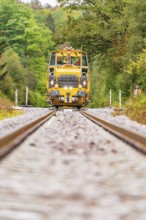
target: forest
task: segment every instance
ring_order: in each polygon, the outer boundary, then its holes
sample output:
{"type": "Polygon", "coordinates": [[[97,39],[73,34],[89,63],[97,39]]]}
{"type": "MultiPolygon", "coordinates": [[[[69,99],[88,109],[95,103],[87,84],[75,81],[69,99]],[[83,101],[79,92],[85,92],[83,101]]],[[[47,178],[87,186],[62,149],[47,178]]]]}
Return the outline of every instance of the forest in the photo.
{"type": "Polygon", "coordinates": [[[89,57],[91,72],[91,100],[88,107],[105,107],[109,105],[109,91],[112,90],[113,102],[117,106],[118,98],[118,91],[122,90],[122,102],[123,104],[133,96],[133,90],[136,85],[140,86],[144,95],[146,91],[146,1],[138,0],[58,0],[59,5],[53,8],[48,4],[44,5],[38,0],[32,0],[31,3],[27,4],[19,0],[0,0],[0,97],[7,98],[13,102],[15,101],[15,90],[18,89],[19,105],[25,105],[25,95],[26,85],[29,89],[29,105],[45,107],[49,105],[46,102],[46,77],[49,59],[49,55],[52,50],[66,46],[71,46],[76,49],[82,49],[87,51],[89,57]]]}

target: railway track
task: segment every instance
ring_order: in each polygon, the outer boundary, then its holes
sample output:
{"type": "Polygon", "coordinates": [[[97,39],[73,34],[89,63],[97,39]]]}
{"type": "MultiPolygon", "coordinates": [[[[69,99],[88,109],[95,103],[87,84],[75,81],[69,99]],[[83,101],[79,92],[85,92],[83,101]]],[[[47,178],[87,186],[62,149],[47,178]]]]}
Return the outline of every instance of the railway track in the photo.
{"type": "Polygon", "coordinates": [[[29,135],[33,132],[49,119],[56,113],[56,110],[54,110],[29,123],[23,126],[16,130],[15,130],[9,134],[1,138],[0,139],[0,159],[2,158],[17,146],[29,135]]]}
{"type": "Polygon", "coordinates": [[[129,130],[123,128],[110,123],[104,120],[89,113],[83,110],[81,110],[80,113],[95,123],[99,125],[111,133],[127,143],[133,147],[137,150],[143,153],[144,154],[146,154],[146,139],[145,137],[138,134],[129,130]]]}
{"type": "MultiPolygon", "coordinates": [[[[112,124],[102,119],[91,114],[84,110],[80,110],[80,113],[87,118],[95,123],[99,125],[111,133],[127,143],[136,149],[144,154],[146,154],[146,139],[145,137],[123,128],[112,124]]],[[[1,138],[0,139],[0,159],[2,158],[18,145],[29,135],[49,119],[55,114],[57,110],[54,110],[45,115],[24,126],[1,138]]]]}
{"type": "Polygon", "coordinates": [[[100,219],[105,220],[108,218],[111,220],[129,220],[146,219],[146,215],[145,211],[146,207],[146,188],[145,184],[146,180],[146,176],[145,172],[146,164],[145,156],[137,152],[123,142],[112,135],[86,118],[77,111],[74,112],[66,110],[67,111],[57,111],[55,117],[45,123],[31,135],[15,150],[0,162],[0,215],[0,219],[15,220],[42,220],[46,219],[65,220],[95,220],[100,219]]]}

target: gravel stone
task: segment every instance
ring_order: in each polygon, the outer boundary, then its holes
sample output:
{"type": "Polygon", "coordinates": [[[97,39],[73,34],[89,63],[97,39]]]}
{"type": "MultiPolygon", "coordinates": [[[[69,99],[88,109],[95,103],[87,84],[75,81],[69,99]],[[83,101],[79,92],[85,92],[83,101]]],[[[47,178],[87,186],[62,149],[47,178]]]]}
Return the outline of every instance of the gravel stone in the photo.
{"type": "Polygon", "coordinates": [[[55,220],[106,220],[107,218],[110,220],[146,220],[146,175],[145,171],[146,167],[146,162],[145,157],[113,136],[84,117],[78,112],[71,112],[66,110],[57,112],[57,114],[32,135],[17,149],[4,160],[0,162],[0,219],[9,220],[42,220],[46,219],[55,220]]]}
{"type": "Polygon", "coordinates": [[[43,115],[48,113],[49,109],[47,108],[22,108],[21,110],[25,111],[23,115],[16,116],[11,118],[6,118],[0,121],[0,137],[4,136],[11,132],[15,129],[17,129],[25,124],[26,124],[38,118],[43,115]]]}
{"type": "Polygon", "coordinates": [[[127,116],[123,115],[114,116],[112,115],[113,111],[113,109],[109,108],[102,109],[98,108],[100,109],[88,109],[88,112],[103,119],[104,120],[106,120],[113,124],[117,125],[121,127],[123,127],[128,130],[131,130],[132,131],[140,134],[146,136],[146,125],[141,124],[128,118],[127,116]]]}

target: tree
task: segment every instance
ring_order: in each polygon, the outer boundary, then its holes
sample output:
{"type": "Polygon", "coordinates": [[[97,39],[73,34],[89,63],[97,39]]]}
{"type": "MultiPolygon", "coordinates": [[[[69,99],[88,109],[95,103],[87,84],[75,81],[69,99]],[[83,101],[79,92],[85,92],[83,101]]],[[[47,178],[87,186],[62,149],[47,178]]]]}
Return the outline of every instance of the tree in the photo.
{"type": "MultiPolygon", "coordinates": [[[[124,94],[125,99],[129,97],[134,82],[139,79],[139,75],[135,74],[130,75],[125,71],[129,65],[130,60],[135,60],[144,48],[144,40],[146,33],[146,22],[145,18],[146,14],[145,7],[146,9],[146,2],[141,0],[140,1],[136,0],[133,1],[129,0],[104,0],[106,1],[98,0],[90,0],[92,1],[84,0],[83,1],[77,0],[73,1],[69,0],[59,0],[63,8],[70,10],[76,10],[81,12],[81,16],[76,19],[69,15],[65,28],[61,27],[56,31],[55,38],[58,43],[62,43],[68,40],[72,46],[77,48],[81,48],[87,51],[91,60],[93,61],[93,67],[92,79],[99,88],[101,84],[103,85],[102,94],[102,99],[106,96],[107,92],[111,89],[116,92],[120,89],[122,89],[124,94]],[[102,77],[98,77],[100,75],[104,76],[104,82],[102,77]],[[98,63],[97,59],[98,56],[98,63]]],[[[97,98],[99,93],[94,91],[92,86],[92,89],[93,99],[96,95],[96,102],[100,103],[101,97],[97,98]]],[[[145,78],[144,71],[141,75],[141,80],[145,78]]],[[[94,99],[91,103],[95,103],[94,99]]]]}
{"type": "Polygon", "coordinates": [[[102,1],[97,0],[91,1],[87,1],[74,1],[74,3],[71,1],[59,1],[66,5],[70,3],[70,9],[82,10],[82,16],[77,19],[73,19],[70,15],[68,18],[68,23],[65,29],[65,31],[60,29],[56,34],[58,42],[63,41],[72,41],[73,46],[77,47],[82,46],[82,48],[87,50],[90,56],[94,57],[93,56],[98,53],[104,53],[110,48],[112,48],[113,41],[121,35],[122,30],[117,25],[117,21],[122,17],[123,9],[125,4],[119,0],[116,5],[114,1],[104,1],[104,5],[102,1]],[[60,31],[61,37],[58,33],[60,31]]]}
{"type": "Polygon", "coordinates": [[[12,100],[14,100],[14,93],[16,88],[23,89],[26,85],[26,70],[23,66],[21,62],[20,58],[17,53],[12,50],[13,49],[8,49],[3,54],[0,60],[0,66],[1,66],[3,70],[3,74],[0,80],[1,80],[1,92],[11,99],[12,100]]]}
{"type": "Polygon", "coordinates": [[[38,9],[42,9],[43,7],[40,1],[38,0],[31,0],[30,6],[31,4],[32,9],[37,10],[38,9]]]}
{"type": "Polygon", "coordinates": [[[55,32],[55,21],[51,13],[50,13],[46,16],[45,21],[45,25],[53,32],[55,32]]]}
{"type": "Polygon", "coordinates": [[[31,12],[28,6],[20,4],[19,4],[15,1],[5,0],[7,1],[0,0],[1,1],[0,8],[1,13],[0,20],[0,34],[1,32],[0,39],[1,44],[0,49],[1,53],[8,47],[13,47],[19,54],[23,53],[24,37],[25,28],[29,26],[31,22],[32,16],[31,12]]]}
{"type": "MultiPolygon", "coordinates": [[[[5,58],[7,64],[4,69],[1,66],[0,75],[2,78],[2,90],[4,94],[9,87],[7,82],[11,82],[12,86],[7,93],[8,97],[12,99],[14,96],[14,88],[20,88],[23,94],[25,91],[25,87],[27,84],[32,92],[38,93],[38,97],[45,96],[45,78],[47,67],[47,63],[48,55],[49,51],[53,49],[53,43],[51,37],[51,31],[43,24],[38,24],[34,17],[34,13],[29,6],[25,4],[21,4],[14,0],[13,1],[7,0],[0,0],[0,13],[1,11],[0,22],[1,26],[0,27],[0,50],[1,52],[0,63],[2,62],[3,67],[5,58]]],[[[38,104],[36,100],[36,105],[38,104]]],[[[39,103],[40,105],[40,98],[39,103]]]]}

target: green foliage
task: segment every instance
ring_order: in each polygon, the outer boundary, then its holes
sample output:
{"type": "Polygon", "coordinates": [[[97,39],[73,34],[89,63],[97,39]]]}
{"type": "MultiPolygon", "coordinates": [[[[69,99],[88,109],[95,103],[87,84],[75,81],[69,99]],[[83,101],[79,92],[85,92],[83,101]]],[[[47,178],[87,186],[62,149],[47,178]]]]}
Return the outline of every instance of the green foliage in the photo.
{"type": "Polygon", "coordinates": [[[6,118],[9,118],[17,116],[24,114],[25,113],[21,110],[7,109],[8,108],[4,109],[0,109],[0,120],[2,120],[6,118]]]}
{"type": "Polygon", "coordinates": [[[12,109],[13,104],[4,94],[0,93],[0,109],[2,109],[6,107],[8,109],[12,109]]]}
{"type": "Polygon", "coordinates": [[[1,51],[3,52],[7,47],[11,47],[15,49],[15,51],[21,54],[23,51],[23,46],[25,42],[24,33],[26,27],[30,26],[30,22],[32,18],[31,10],[30,10],[28,6],[19,4],[15,1],[5,0],[7,1],[0,0],[0,10],[1,14],[0,19],[0,33],[1,31],[0,40],[1,44],[0,51],[1,51]]]}
{"type": "Polygon", "coordinates": [[[31,7],[35,10],[40,9],[44,8],[43,7],[40,1],[38,0],[31,0],[31,4],[30,2],[31,7]]]}
{"type": "Polygon", "coordinates": [[[32,106],[34,106],[41,107],[39,106],[44,107],[48,107],[48,102],[47,104],[45,94],[43,97],[39,92],[35,92],[35,93],[31,91],[29,91],[29,97],[28,104],[32,106]]]}
{"type": "Polygon", "coordinates": [[[0,94],[0,120],[2,120],[6,118],[12,117],[20,115],[24,113],[22,110],[17,110],[13,109],[13,103],[8,99],[7,98],[7,97],[2,94],[0,94]]]}
{"type": "Polygon", "coordinates": [[[100,55],[96,56],[95,60],[92,65],[91,76],[91,100],[89,104],[89,107],[104,107],[109,105],[109,90],[105,96],[106,90],[106,84],[100,83],[106,81],[106,73],[102,68],[103,63],[104,65],[104,56],[98,56],[100,55]]]}
{"type": "Polygon", "coordinates": [[[82,0],[58,0],[62,6],[52,9],[49,5],[43,8],[39,0],[32,0],[30,4],[18,3],[18,0],[0,0],[0,88],[2,93],[6,94],[12,100],[14,100],[14,92],[15,88],[19,88],[20,103],[24,103],[25,91],[25,86],[29,85],[29,101],[31,105],[36,105],[45,106],[45,90],[46,86],[45,78],[49,52],[55,48],[63,45],[67,45],[82,49],[88,52],[90,63],[91,61],[91,101],[88,106],[95,107],[105,106],[109,105],[109,90],[112,90],[114,102],[117,106],[117,96],[119,89],[121,89],[123,102],[129,99],[136,84],[140,84],[143,91],[146,91],[146,74],[145,59],[146,53],[145,49],[146,29],[146,10],[146,1],[140,0],[103,0],[82,0]]]}
{"type": "Polygon", "coordinates": [[[47,62],[48,56],[49,51],[53,49],[53,42],[51,38],[52,34],[48,27],[43,22],[39,24],[36,18],[35,20],[35,15],[36,11],[41,9],[40,1],[33,0],[30,5],[36,8],[34,12],[28,4],[20,3],[16,0],[11,1],[9,0],[0,0],[0,14],[1,12],[0,21],[0,55],[1,53],[0,62],[0,88],[1,92],[7,95],[10,99],[14,101],[15,93],[15,89],[18,88],[19,104],[25,104],[25,89],[27,84],[29,87],[30,93],[37,93],[39,98],[35,99],[35,103],[30,96],[30,105],[32,101],[34,106],[38,106],[38,104],[41,106],[47,104],[44,102],[45,90],[45,78],[47,66],[47,62]]]}
{"type": "Polygon", "coordinates": [[[130,61],[127,67],[127,71],[126,72],[131,76],[129,77],[134,78],[134,82],[135,84],[139,84],[141,85],[143,89],[145,89],[146,79],[146,51],[144,48],[142,52],[143,53],[140,53],[135,61],[130,61]]]}
{"type": "MultiPolygon", "coordinates": [[[[94,107],[107,105],[108,101],[107,95],[111,89],[113,94],[117,94],[120,88],[122,91],[122,97],[123,101],[127,100],[133,91],[135,84],[141,84],[142,89],[146,91],[145,73],[146,75],[145,64],[145,44],[144,44],[146,33],[146,22],[145,18],[146,14],[145,7],[146,9],[146,2],[141,0],[115,0],[107,0],[103,1],[97,0],[92,1],[82,0],[84,1],[77,0],[73,1],[69,0],[59,0],[63,7],[69,10],[77,10],[82,15],[75,19],[71,16],[69,16],[66,26],[57,30],[55,37],[58,43],[62,43],[68,40],[72,46],[76,48],[81,48],[87,51],[92,62],[91,89],[91,101],[90,106],[94,107]]],[[[116,100],[115,96],[113,100],[116,100]]]]}
{"type": "Polygon", "coordinates": [[[127,101],[125,105],[126,109],[125,114],[133,120],[134,120],[140,123],[145,124],[146,124],[146,95],[144,94],[140,94],[140,95],[133,97],[132,97],[127,101]]]}
{"type": "Polygon", "coordinates": [[[0,62],[1,66],[4,62],[5,64],[5,65],[3,69],[4,73],[5,71],[6,73],[3,79],[2,77],[1,84],[1,92],[5,94],[12,100],[14,100],[14,95],[16,87],[17,88],[21,88],[24,84],[25,86],[25,77],[26,71],[21,63],[21,61],[19,57],[16,52],[15,53],[12,49],[8,49],[3,55],[1,59],[0,58],[0,62]]]}
{"type": "MultiPolygon", "coordinates": [[[[81,47],[82,45],[82,48],[87,50],[89,55],[93,57],[95,54],[100,53],[105,53],[108,49],[112,47],[113,40],[118,36],[121,30],[118,30],[118,27],[116,21],[118,20],[121,24],[120,19],[122,16],[123,9],[124,5],[122,1],[118,1],[118,4],[116,4],[112,1],[104,1],[104,5],[102,1],[95,0],[97,1],[83,1],[81,4],[80,1],[74,1],[73,5],[72,2],[70,8],[75,8],[80,11],[82,10],[82,16],[77,19],[72,19],[72,17],[69,17],[68,24],[65,29],[66,30],[61,32],[63,36],[62,35],[62,39],[67,41],[71,41],[74,47],[81,47]],[[65,34],[68,33],[67,35],[65,34]]],[[[70,2],[68,1],[61,1],[64,3],[70,2]]]]}

